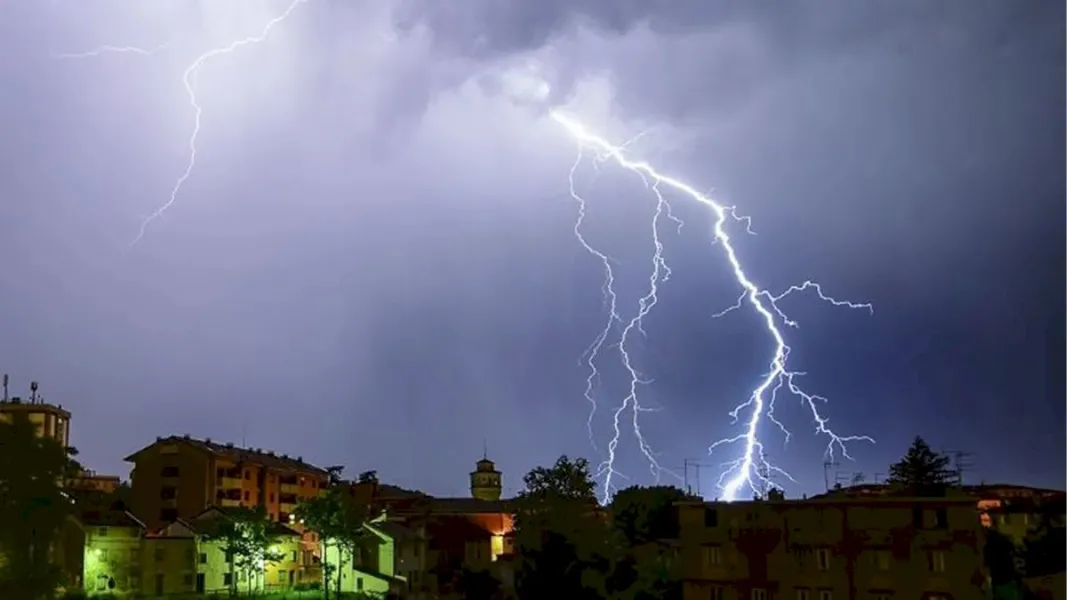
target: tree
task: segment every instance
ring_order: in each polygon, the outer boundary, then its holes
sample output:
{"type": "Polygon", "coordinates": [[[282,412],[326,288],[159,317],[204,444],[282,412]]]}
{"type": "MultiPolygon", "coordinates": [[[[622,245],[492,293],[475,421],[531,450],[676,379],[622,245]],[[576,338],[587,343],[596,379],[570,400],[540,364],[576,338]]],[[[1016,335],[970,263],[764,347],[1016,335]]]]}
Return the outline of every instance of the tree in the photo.
{"type": "Polygon", "coordinates": [[[1064,507],[1063,497],[1051,502],[1047,501],[1038,505],[1037,518],[1036,523],[1028,530],[1021,552],[1027,577],[1039,577],[1063,571],[1065,562],[1065,548],[1067,548],[1067,530],[1063,521],[1064,507]]]}
{"type": "Polygon", "coordinates": [[[81,466],[72,458],[77,454],[73,448],[65,448],[59,441],[37,435],[36,427],[25,414],[14,413],[11,422],[0,422],[0,554],[4,555],[0,569],[0,598],[16,600],[52,597],[62,575],[50,559],[60,528],[73,509],[72,502],[62,490],[61,483],[82,471],[81,466]]]}
{"type": "Polygon", "coordinates": [[[901,486],[909,489],[918,495],[941,495],[950,482],[951,474],[949,468],[950,458],[943,454],[933,451],[927,443],[921,437],[917,436],[903,458],[890,466],[889,483],[901,486]]]}
{"type": "Polygon", "coordinates": [[[371,470],[360,473],[358,477],[358,483],[364,484],[373,483],[377,483],[378,481],[377,471],[371,470]]]}
{"type": "Polygon", "coordinates": [[[679,524],[674,502],[694,498],[679,489],[669,486],[633,486],[616,493],[611,506],[611,527],[619,542],[615,547],[616,554],[611,557],[612,566],[607,588],[613,597],[648,600],[681,597],[681,581],[675,577],[672,556],[662,542],[678,538],[679,524]]]}
{"type": "Polygon", "coordinates": [[[354,563],[357,552],[372,539],[363,527],[367,519],[367,508],[353,500],[343,486],[332,486],[322,495],[306,500],[299,505],[295,513],[310,529],[318,534],[321,546],[321,553],[325,560],[331,546],[336,550],[338,557],[336,566],[324,560],[323,565],[323,587],[326,600],[329,598],[331,580],[334,581],[336,592],[340,597],[341,579],[339,572],[334,579],[334,571],[340,568],[346,558],[354,563]]]}
{"type": "Polygon", "coordinates": [[[206,528],[204,535],[205,540],[218,542],[227,557],[230,575],[230,594],[237,595],[237,573],[243,573],[251,593],[254,577],[263,575],[264,566],[282,560],[283,556],[272,547],[277,540],[275,531],[276,525],[268,519],[266,511],[261,505],[253,509],[239,508],[227,510],[213,520],[211,527],[206,528]]]}
{"type": "Polygon", "coordinates": [[[598,591],[605,588],[604,578],[609,566],[609,531],[601,516],[595,493],[596,485],[590,474],[588,462],[581,458],[573,460],[564,455],[551,467],[539,467],[532,470],[524,477],[525,488],[515,500],[517,557],[516,588],[520,598],[568,597],[574,599],[603,597],[598,591]]]}

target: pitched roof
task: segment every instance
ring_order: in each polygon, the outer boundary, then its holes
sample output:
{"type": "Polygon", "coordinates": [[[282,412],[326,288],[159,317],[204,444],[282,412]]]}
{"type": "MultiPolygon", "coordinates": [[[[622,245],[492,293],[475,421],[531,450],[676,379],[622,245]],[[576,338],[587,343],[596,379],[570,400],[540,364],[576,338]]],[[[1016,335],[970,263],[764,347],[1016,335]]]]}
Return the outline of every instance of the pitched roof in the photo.
{"type": "Polygon", "coordinates": [[[144,530],[146,526],[129,511],[117,509],[99,508],[90,508],[79,511],[76,516],[83,525],[93,527],[121,527],[134,528],[144,530]]]}
{"type": "Polygon", "coordinates": [[[199,439],[188,436],[171,436],[163,438],[158,436],[155,442],[123,459],[129,462],[135,462],[139,455],[159,445],[168,444],[179,444],[194,448],[217,457],[230,459],[235,462],[242,462],[251,463],[274,469],[296,472],[312,473],[322,476],[328,476],[327,470],[303,461],[302,457],[291,457],[260,449],[243,448],[232,444],[221,444],[208,439],[199,439]]]}
{"type": "Polygon", "coordinates": [[[368,524],[369,527],[380,532],[396,541],[415,539],[418,538],[417,534],[412,530],[396,522],[386,520],[382,521],[372,522],[368,524]]]}

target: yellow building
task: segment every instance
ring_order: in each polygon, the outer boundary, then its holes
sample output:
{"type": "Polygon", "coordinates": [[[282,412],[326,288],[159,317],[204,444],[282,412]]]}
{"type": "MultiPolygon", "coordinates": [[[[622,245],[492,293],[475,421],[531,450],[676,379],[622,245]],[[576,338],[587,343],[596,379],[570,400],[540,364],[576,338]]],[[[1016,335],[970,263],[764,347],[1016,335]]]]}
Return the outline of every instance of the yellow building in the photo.
{"type": "Polygon", "coordinates": [[[395,567],[396,563],[395,540],[386,532],[389,528],[378,523],[373,523],[363,526],[366,533],[365,543],[352,555],[346,550],[340,550],[336,544],[326,542],[323,553],[325,563],[334,566],[330,584],[333,591],[339,588],[342,593],[361,593],[371,595],[385,596],[391,592],[399,592],[407,588],[407,581],[396,574],[395,567]]]}
{"type": "Polygon", "coordinates": [[[106,595],[121,596],[139,593],[142,585],[140,575],[143,562],[145,527],[134,515],[122,510],[104,509],[100,510],[90,509],[67,521],[61,533],[61,544],[62,552],[59,563],[67,575],[69,587],[84,589],[88,595],[106,595]]]}
{"type": "Polygon", "coordinates": [[[145,594],[227,593],[233,585],[242,593],[289,589],[302,581],[303,570],[300,533],[279,524],[273,524],[269,533],[273,538],[269,551],[281,558],[276,562],[261,561],[252,568],[243,569],[228,556],[224,542],[211,538],[221,520],[228,518],[223,510],[212,507],[191,520],[178,520],[145,538],[145,553],[148,558],[147,569],[151,577],[150,583],[142,588],[145,594]]]}
{"type": "Polygon", "coordinates": [[[909,598],[967,600],[984,598],[983,531],[971,497],[923,498],[882,496],[874,497],[826,497],[817,499],[720,503],[679,503],[682,574],[685,600],[883,600],[909,598]]]}
{"type": "Polygon", "coordinates": [[[15,414],[21,414],[27,416],[30,422],[34,424],[38,435],[54,439],[64,447],[69,447],[69,429],[71,414],[60,405],[52,405],[38,400],[24,401],[20,398],[15,397],[0,401],[0,421],[10,422],[15,414]]]}

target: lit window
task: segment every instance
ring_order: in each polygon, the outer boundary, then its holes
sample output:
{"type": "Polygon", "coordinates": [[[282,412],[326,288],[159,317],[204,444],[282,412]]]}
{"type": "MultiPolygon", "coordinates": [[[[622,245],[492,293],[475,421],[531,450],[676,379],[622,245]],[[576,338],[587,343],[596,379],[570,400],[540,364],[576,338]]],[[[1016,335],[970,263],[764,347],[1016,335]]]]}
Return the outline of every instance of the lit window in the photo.
{"type": "Polygon", "coordinates": [[[826,548],[819,548],[816,553],[818,569],[821,571],[826,571],[830,570],[831,558],[830,550],[826,548]]]}
{"type": "MultiPolygon", "coordinates": [[[[941,573],[945,571],[945,565],[946,559],[944,551],[935,550],[930,552],[928,556],[929,568],[931,572],[941,573]]],[[[934,600],[932,596],[930,600],[934,600]]]]}
{"type": "Polygon", "coordinates": [[[722,549],[718,546],[705,546],[703,549],[703,558],[705,567],[719,567],[722,563],[722,549]]]}

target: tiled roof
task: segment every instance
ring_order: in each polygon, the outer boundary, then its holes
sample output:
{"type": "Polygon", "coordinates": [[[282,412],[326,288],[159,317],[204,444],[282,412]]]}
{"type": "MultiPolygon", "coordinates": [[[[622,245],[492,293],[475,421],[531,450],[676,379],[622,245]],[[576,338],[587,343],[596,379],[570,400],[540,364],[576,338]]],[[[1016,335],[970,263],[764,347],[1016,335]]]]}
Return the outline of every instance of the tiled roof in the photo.
{"type": "Polygon", "coordinates": [[[372,528],[379,531],[396,541],[415,539],[418,537],[416,533],[410,529],[398,523],[391,521],[378,521],[369,524],[372,528]]]}
{"type": "Polygon", "coordinates": [[[144,529],[145,525],[131,513],[124,510],[102,508],[90,508],[78,512],[77,517],[83,525],[91,527],[126,527],[131,528],[144,529]]]}
{"type": "Polygon", "coordinates": [[[160,444],[180,444],[193,447],[216,456],[227,458],[236,462],[247,462],[273,469],[312,473],[323,476],[329,475],[327,470],[303,461],[302,457],[291,457],[260,449],[243,448],[235,445],[215,442],[209,439],[199,439],[187,436],[171,436],[164,438],[157,438],[154,443],[142,449],[125,459],[129,462],[135,462],[137,455],[160,444]]]}

